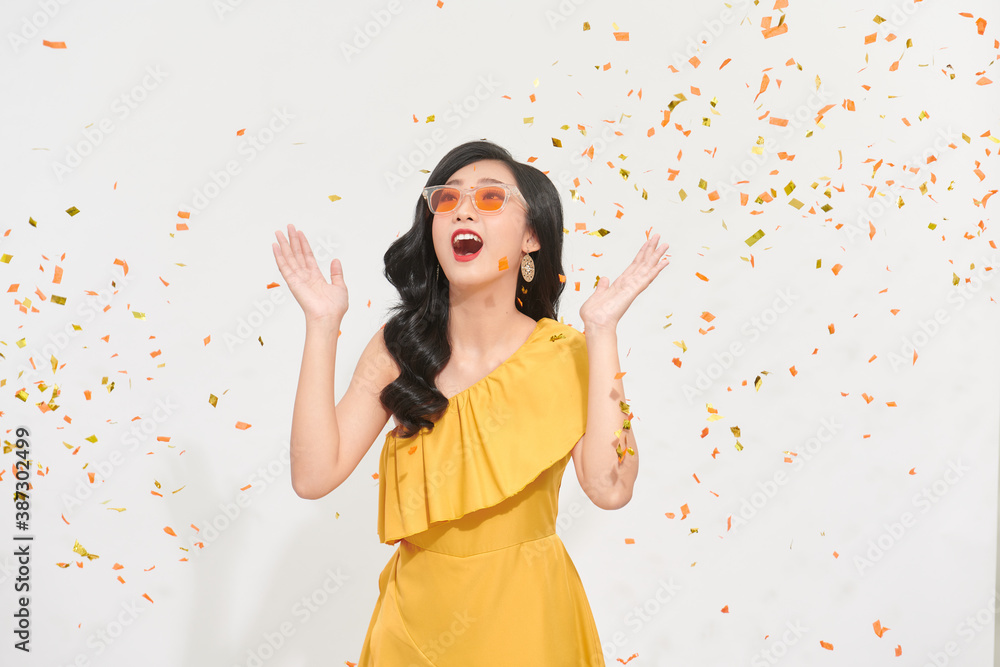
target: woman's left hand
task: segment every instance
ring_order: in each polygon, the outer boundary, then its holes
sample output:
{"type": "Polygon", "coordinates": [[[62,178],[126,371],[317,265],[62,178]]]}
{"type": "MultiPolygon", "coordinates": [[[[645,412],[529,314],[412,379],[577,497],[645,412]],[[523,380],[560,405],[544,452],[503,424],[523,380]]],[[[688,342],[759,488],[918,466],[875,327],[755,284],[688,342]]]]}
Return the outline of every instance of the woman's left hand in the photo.
{"type": "Polygon", "coordinates": [[[586,330],[605,329],[614,329],[618,322],[637,296],[645,289],[669,262],[668,256],[664,255],[670,244],[656,245],[661,235],[655,234],[642,245],[633,261],[615,281],[610,283],[606,276],[600,278],[594,292],[580,308],[580,315],[586,330]]]}

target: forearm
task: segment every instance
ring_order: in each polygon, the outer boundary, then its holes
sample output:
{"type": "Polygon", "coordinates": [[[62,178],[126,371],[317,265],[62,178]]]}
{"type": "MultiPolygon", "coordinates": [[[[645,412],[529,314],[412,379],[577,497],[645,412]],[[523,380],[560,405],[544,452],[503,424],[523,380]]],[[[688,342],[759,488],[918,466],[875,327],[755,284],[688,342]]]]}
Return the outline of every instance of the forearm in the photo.
{"type": "Polygon", "coordinates": [[[340,446],[339,429],[335,406],[335,362],[340,323],[316,323],[307,321],[304,348],[293,412],[290,440],[291,481],[296,494],[304,498],[320,498],[335,486],[335,476],[340,446]]]}
{"type": "Polygon", "coordinates": [[[581,484],[591,499],[604,509],[618,509],[630,500],[638,471],[638,453],[631,429],[624,429],[623,424],[628,415],[623,412],[621,405],[625,400],[623,380],[615,377],[620,373],[617,334],[614,329],[588,327],[585,332],[589,367],[587,420],[582,452],[584,477],[581,484]],[[619,460],[618,445],[623,453],[630,447],[635,454],[626,454],[619,460]]]}

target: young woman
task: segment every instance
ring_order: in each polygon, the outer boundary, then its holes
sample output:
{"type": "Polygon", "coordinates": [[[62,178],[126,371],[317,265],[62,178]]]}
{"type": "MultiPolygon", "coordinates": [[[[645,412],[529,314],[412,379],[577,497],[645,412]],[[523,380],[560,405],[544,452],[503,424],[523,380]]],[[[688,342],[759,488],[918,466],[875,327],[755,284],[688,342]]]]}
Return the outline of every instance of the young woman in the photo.
{"type": "Polygon", "coordinates": [[[273,249],[278,267],[306,317],[306,336],[290,434],[292,486],[299,497],[317,499],[333,491],[353,472],[391,416],[395,421],[380,454],[378,531],[382,543],[399,545],[379,577],[379,592],[358,667],[533,665],[604,666],[597,628],[578,573],[555,530],[561,478],[570,457],[583,490],[598,507],[615,510],[629,502],[639,466],[620,369],[615,326],[630,305],[669,262],[657,234],[650,238],[617,281],[603,277],[579,311],[586,335],[557,321],[557,302],[565,283],[561,261],[563,219],[559,195],[547,176],[491,142],[477,141],[457,146],[434,168],[416,205],[413,226],[384,253],[385,275],[401,296],[388,321],[365,347],[346,393],[335,406],[334,377],[338,331],[349,303],[340,260],[332,259],[327,283],[302,232],[289,225],[287,242],[279,230],[273,249]]]}

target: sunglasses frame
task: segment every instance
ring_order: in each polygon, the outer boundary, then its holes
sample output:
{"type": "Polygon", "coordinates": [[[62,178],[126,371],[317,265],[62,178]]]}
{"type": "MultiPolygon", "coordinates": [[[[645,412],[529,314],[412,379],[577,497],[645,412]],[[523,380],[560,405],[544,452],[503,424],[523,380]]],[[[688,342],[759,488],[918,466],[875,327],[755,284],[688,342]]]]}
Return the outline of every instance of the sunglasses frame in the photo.
{"type": "Polygon", "coordinates": [[[501,213],[512,196],[524,207],[525,211],[529,211],[529,207],[525,199],[516,186],[500,183],[487,183],[477,187],[464,190],[454,185],[438,185],[425,187],[421,193],[431,213],[435,215],[452,213],[461,205],[463,198],[467,195],[471,197],[473,206],[477,212],[487,215],[492,215],[501,213]],[[460,196],[455,208],[447,212],[435,213],[431,206],[430,196],[435,192],[446,188],[459,190],[460,196]],[[504,189],[506,197],[497,210],[489,211],[480,209],[477,204],[475,195],[480,189],[493,187],[504,189]]]}

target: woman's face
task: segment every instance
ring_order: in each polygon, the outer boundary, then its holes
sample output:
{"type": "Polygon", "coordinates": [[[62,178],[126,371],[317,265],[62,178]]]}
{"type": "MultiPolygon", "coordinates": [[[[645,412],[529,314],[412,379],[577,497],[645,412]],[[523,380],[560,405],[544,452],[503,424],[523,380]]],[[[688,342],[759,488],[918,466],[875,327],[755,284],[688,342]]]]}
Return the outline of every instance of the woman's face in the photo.
{"type": "MultiPolygon", "coordinates": [[[[500,213],[482,213],[475,208],[471,196],[464,196],[453,211],[433,215],[432,234],[434,248],[443,271],[452,287],[476,287],[499,280],[510,280],[512,287],[516,284],[521,255],[539,249],[538,239],[527,223],[527,212],[518,199],[511,195],[500,213]],[[501,270],[502,258],[506,258],[506,269],[501,270]],[[466,234],[472,234],[476,239],[468,240],[466,234]]],[[[469,164],[456,172],[445,182],[467,192],[481,185],[500,183],[516,187],[516,181],[510,169],[501,161],[485,160],[469,164]]]]}

